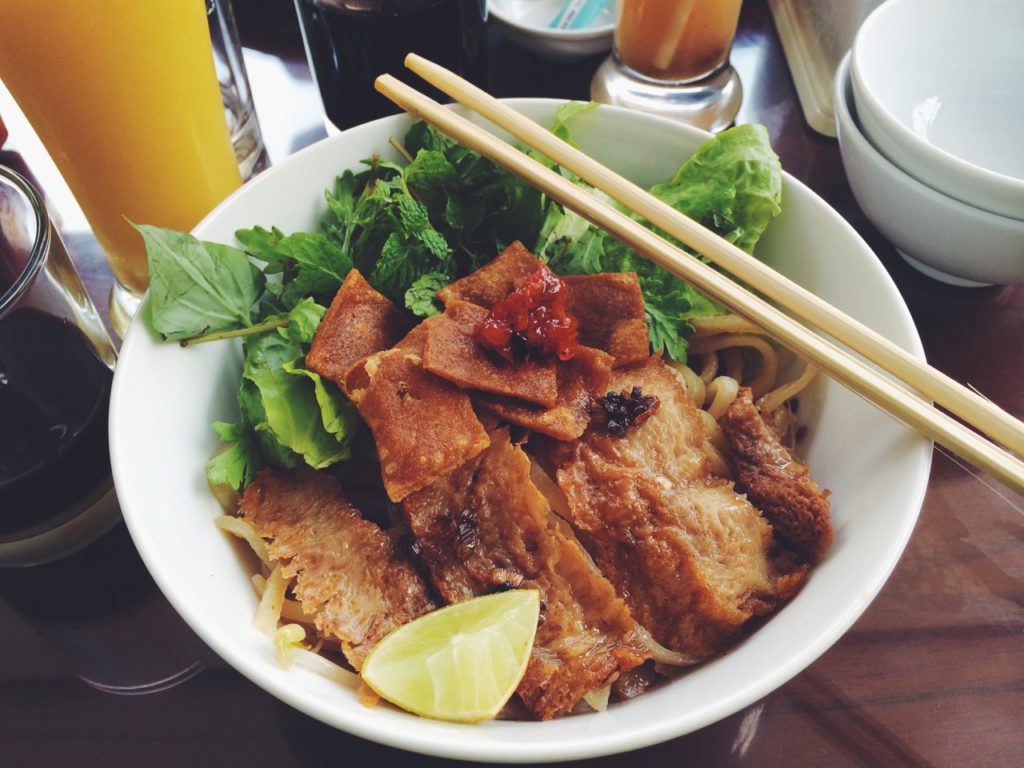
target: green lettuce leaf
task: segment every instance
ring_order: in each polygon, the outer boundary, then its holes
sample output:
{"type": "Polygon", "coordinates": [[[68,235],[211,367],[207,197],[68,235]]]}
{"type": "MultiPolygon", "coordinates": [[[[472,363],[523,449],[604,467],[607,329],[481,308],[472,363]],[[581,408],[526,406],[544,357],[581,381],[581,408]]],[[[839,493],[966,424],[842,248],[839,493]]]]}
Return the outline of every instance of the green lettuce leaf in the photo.
{"type": "MultiPolygon", "coordinates": [[[[349,445],[352,435],[341,428],[353,419],[341,413],[345,405],[333,397],[324,396],[325,383],[305,374],[295,375],[301,367],[302,348],[283,333],[270,332],[248,340],[242,378],[256,388],[262,419],[251,422],[258,435],[269,433],[281,446],[298,455],[311,467],[319,469],[348,458],[350,454],[349,445]],[[328,424],[337,431],[329,431],[328,424]]],[[[281,455],[271,444],[262,446],[270,452],[277,462],[281,462],[281,455]]]]}
{"type": "MultiPolygon", "coordinates": [[[[769,221],[780,212],[782,176],[780,163],[771,148],[764,126],[742,125],[725,131],[704,143],[668,182],[651,187],[651,193],[751,253],[769,221]]],[[[636,271],[643,292],[652,348],[679,360],[686,360],[686,338],[692,331],[691,318],[723,314],[725,310],[684,282],[642,258],[581,217],[552,203],[548,210],[535,251],[557,272],[565,274],[636,271]]]]}
{"type": "Polygon", "coordinates": [[[719,234],[748,253],[753,253],[755,245],[770,221],[781,212],[782,179],[781,164],[771,147],[766,129],[761,125],[743,124],[724,131],[714,139],[703,144],[669,181],[653,186],[650,191],[658,198],[719,234]]]}

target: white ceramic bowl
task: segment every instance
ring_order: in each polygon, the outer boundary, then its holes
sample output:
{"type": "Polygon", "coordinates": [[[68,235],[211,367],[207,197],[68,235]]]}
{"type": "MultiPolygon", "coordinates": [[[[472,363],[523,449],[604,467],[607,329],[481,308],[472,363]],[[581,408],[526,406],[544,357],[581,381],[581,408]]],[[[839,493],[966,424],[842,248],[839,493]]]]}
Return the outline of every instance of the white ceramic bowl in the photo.
{"type": "Polygon", "coordinates": [[[854,105],[849,53],[837,69],[834,98],[837,132],[843,162],[854,196],[867,217],[911,265],[937,279],[960,285],[1005,284],[1024,284],[1024,220],[1005,217],[969,205],[932,189],[888,161],[871,143],[862,131],[859,112],[854,105]]]}
{"type": "Polygon", "coordinates": [[[489,0],[488,6],[489,12],[503,26],[508,37],[516,43],[537,55],[552,61],[570,61],[586,58],[609,50],[612,46],[615,20],[614,13],[614,2],[610,2],[590,27],[582,29],[552,29],[548,26],[564,4],[564,0],[489,0]]]}
{"type": "Polygon", "coordinates": [[[868,16],[855,38],[851,68],[854,99],[863,131],[891,162],[935,189],[971,205],[1009,217],[1024,219],[1024,2],[1019,0],[889,0],[868,16]]]}
{"type": "MultiPolygon", "coordinates": [[[[221,509],[206,488],[202,469],[216,442],[209,422],[233,419],[241,362],[239,347],[229,342],[186,347],[157,341],[145,323],[148,299],[125,338],[113,386],[110,434],[113,472],[127,525],[143,558],[164,594],[196,632],[235,669],[281,700],[322,721],[362,737],[399,748],[455,758],[507,762],[536,762],[584,758],[624,751],[667,740],[717,721],[760,699],[804,669],[843,634],[874,598],[902,553],[920,510],[930,466],[931,446],[838,385],[825,381],[800,402],[809,427],[804,453],[818,479],[833,492],[835,543],[795,599],[729,653],[629,702],[612,705],[607,711],[544,722],[494,721],[468,726],[427,720],[383,706],[367,709],[354,692],[303,668],[280,669],[267,639],[251,626],[256,603],[241,555],[245,547],[212,526],[221,509]]],[[[762,238],[760,253],[790,276],[920,357],[922,350],[908,310],[886,271],[863,241],[841,217],[798,181],[785,177],[783,211],[762,238]]],[[[324,189],[333,185],[336,174],[376,152],[398,161],[386,139],[405,134],[409,118],[396,116],[360,126],[311,146],[259,175],[212,212],[194,231],[200,238],[230,243],[237,228],[255,224],[312,232],[325,210],[324,189]]],[[[609,106],[577,116],[570,127],[583,149],[643,186],[666,178],[709,135],[678,123],[609,106]]],[[[551,125],[558,101],[513,100],[508,103],[544,125],[551,125]]]]}

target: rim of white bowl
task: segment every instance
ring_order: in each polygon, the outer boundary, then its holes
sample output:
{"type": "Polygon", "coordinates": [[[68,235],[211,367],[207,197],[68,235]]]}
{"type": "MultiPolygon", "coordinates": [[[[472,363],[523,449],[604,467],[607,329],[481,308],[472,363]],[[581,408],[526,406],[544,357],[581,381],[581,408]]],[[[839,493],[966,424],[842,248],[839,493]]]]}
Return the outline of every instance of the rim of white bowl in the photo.
{"type": "MultiPolygon", "coordinates": [[[[1009,175],[977,164],[958,156],[939,146],[923,140],[901,121],[876,94],[871,85],[871,79],[865,72],[864,62],[878,46],[872,39],[872,35],[887,22],[889,16],[900,11],[903,5],[915,2],[932,2],[924,0],[887,0],[869,14],[859,28],[851,48],[850,76],[855,100],[863,105],[882,126],[889,137],[905,148],[911,148],[924,156],[923,160],[939,163],[946,168],[948,173],[965,176],[986,192],[986,196],[1008,202],[1014,200],[1024,201],[1024,178],[1009,175]]],[[[958,197],[963,202],[978,208],[981,200],[968,201],[958,197]]],[[[1024,202],[1020,202],[1021,212],[1024,217],[1024,202]]],[[[871,143],[877,149],[877,139],[871,143]]],[[[933,13],[942,12],[929,9],[933,13]]]]}

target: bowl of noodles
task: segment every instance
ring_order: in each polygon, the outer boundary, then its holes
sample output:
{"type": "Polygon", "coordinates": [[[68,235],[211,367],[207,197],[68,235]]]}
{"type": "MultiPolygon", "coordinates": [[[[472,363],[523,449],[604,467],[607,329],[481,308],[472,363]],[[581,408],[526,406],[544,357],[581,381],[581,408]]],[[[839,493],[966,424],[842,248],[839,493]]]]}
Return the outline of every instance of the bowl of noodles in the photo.
{"type": "MultiPolygon", "coordinates": [[[[280,664],[272,641],[253,622],[270,582],[251,546],[215,524],[226,512],[206,481],[205,468],[221,442],[210,423],[238,420],[238,382],[245,364],[240,342],[184,346],[163,341],[154,329],[151,294],[124,341],[113,388],[110,431],[113,471],[124,518],[143,559],[165,596],[201,638],[233,667],[276,698],[325,723],[370,740],[406,750],[452,758],[497,762],[529,762],[580,759],[622,752],[672,739],[731,715],[789,681],[838,640],[879,592],[903,551],[920,511],[930,467],[931,445],[830,379],[804,377],[805,366],[739,320],[719,317],[694,323],[688,366],[674,366],[671,375],[712,427],[738,393],[721,379],[774,394],[776,412],[798,387],[799,409],[789,408],[791,447],[829,496],[831,520],[828,545],[800,571],[799,588],[789,589],[757,627],[732,638],[727,648],[666,675],[640,694],[607,704],[597,701],[544,721],[521,712],[471,725],[422,718],[386,704],[368,708],[361,699],[356,678],[340,664],[280,664]],[[747,352],[718,354],[731,334],[747,352]]],[[[767,225],[756,247],[757,257],[919,357],[923,355],[919,338],[899,292],[869,247],[838,214],[799,181],[782,174],[781,213],[767,225]]],[[[397,116],[359,126],[307,148],[253,180],[213,211],[192,233],[203,241],[235,245],[236,232],[258,225],[286,232],[317,232],[327,209],[325,189],[334,189],[339,174],[378,154],[384,163],[404,162],[388,139],[406,135],[412,118],[397,116]]],[[[643,187],[661,183],[709,138],[708,134],[673,122],[603,106],[572,118],[572,138],[586,152],[643,187]]],[[[508,103],[543,125],[552,125],[562,102],[519,98],[508,103]]],[[[667,665],[680,657],[653,641],[646,650],[667,665]]],[[[653,371],[643,385],[651,392],[667,378],[653,371]]],[[[544,492],[544,478],[530,475],[544,492]]],[[[665,440],[676,439],[670,425],[665,440]]]]}

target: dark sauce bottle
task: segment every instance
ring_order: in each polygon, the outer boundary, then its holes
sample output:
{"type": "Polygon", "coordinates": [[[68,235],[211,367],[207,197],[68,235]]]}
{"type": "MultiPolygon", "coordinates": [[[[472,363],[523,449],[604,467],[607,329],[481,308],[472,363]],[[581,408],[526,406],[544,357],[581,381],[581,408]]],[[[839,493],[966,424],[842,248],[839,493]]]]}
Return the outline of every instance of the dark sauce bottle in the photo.
{"type": "Polygon", "coordinates": [[[403,66],[406,53],[415,52],[479,84],[483,81],[486,65],[486,0],[296,0],[308,54],[313,67],[327,116],[333,124],[342,129],[400,111],[394,104],[374,90],[373,83],[378,74],[390,73],[444,103],[451,99],[430,87],[403,66]]]}

